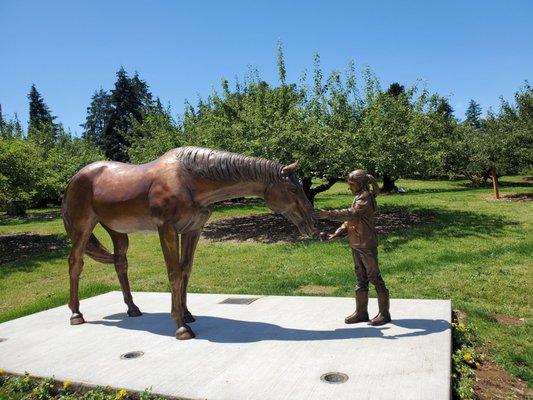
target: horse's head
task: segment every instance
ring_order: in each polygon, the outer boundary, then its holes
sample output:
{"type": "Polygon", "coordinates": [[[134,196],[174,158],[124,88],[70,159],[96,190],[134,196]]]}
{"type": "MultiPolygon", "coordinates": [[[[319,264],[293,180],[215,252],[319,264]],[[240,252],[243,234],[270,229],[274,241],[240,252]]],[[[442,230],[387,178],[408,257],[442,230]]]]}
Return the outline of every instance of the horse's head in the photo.
{"type": "Polygon", "coordinates": [[[312,236],[316,234],[316,230],[313,217],[313,208],[306,196],[296,173],[298,166],[297,162],[283,168],[281,173],[282,177],[279,181],[269,184],[265,192],[264,198],[267,206],[273,211],[281,214],[297,226],[300,232],[307,235],[312,236]]]}

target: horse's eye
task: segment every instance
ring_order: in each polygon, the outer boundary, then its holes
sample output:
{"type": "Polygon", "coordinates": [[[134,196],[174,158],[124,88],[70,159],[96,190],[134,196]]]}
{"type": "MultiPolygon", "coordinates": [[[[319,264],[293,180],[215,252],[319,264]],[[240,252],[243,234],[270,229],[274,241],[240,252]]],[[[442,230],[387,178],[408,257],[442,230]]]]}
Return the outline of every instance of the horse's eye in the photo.
{"type": "Polygon", "coordinates": [[[297,189],[296,187],[292,187],[291,189],[290,187],[290,191],[295,194],[296,194],[298,190],[297,189]]]}

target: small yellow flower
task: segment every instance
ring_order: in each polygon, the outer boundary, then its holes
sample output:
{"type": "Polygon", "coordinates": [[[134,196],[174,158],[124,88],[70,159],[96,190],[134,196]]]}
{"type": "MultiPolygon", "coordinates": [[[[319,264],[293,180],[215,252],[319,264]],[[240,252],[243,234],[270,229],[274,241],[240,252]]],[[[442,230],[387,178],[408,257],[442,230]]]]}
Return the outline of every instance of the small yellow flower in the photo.
{"type": "Polygon", "coordinates": [[[458,329],[461,331],[465,331],[466,328],[464,323],[459,323],[458,325],[458,329]]]}
{"type": "Polygon", "coordinates": [[[475,361],[472,356],[471,353],[466,353],[463,357],[464,361],[471,365],[475,363],[475,361]]]}
{"type": "Polygon", "coordinates": [[[63,390],[67,390],[71,387],[72,383],[72,382],[73,381],[67,380],[63,382],[63,390]]]}
{"type": "Polygon", "coordinates": [[[125,389],[121,389],[116,393],[115,400],[119,400],[124,399],[127,395],[127,391],[125,389]]]}
{"type": "Polygon", "coordinates": [[[1,368],[0,369],[0,376],[4,375],[5,373],[5,369],[1,368]]]}

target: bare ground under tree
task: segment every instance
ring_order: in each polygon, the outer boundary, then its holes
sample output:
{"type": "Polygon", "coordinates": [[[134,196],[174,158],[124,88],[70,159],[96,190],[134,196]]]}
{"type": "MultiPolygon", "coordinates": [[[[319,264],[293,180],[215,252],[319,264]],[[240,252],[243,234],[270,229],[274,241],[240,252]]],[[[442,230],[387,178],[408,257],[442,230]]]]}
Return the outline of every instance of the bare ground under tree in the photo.
{"type": "MultiPolygon", "coordinates": [[[[264,243],[289,243],[300,242],[308,239],[302,237],[296,227],[289,221],[282,216],[277,214],[266,213],[255,215],[239,217],[222,218],[211,221],[205,228],[203,232],[203,238],[213,241],[252,241],[264,243]]],[[[380,212],[376,218],[376,228],[379,234],[383,234],[417,225],[431,220],[431,215],[424,213],[412,213],[399,209],[380,212]]],[[[341,223],[330,221],[319,221],[317,225],[319,230],[332,233],[339,227],[341,223]]]]}

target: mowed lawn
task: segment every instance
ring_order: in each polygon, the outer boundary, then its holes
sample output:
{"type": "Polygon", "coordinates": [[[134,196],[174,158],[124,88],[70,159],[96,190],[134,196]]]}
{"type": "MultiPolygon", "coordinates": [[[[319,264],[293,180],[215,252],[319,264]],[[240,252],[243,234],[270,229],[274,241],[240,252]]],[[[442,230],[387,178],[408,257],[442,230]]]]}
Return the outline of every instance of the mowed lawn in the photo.
{"type": "MultiPolygon", "coordinates": [[[[381,196],[377,200],[382,210],[395,209],[430,214],[430,222],[380,236],[380,266],[393,298],[452,298],[454,307],[466,313],[468,323],[474,325],[485,346],[485,351],[503,368],[533,385],[533,332],[531,328],[533,281],[533,201],[492,201],[490,188],[469,189],[466,181],[429,181],[401,180],[398,185],[407,189],[407,193],[381,196]],[[510,317],[511,324],[501,323],[502,317],[510,317]]],[[[195,292],[293,295],[304,294],[352,296],[354,283],[351,255],[346,241],[323,242],[311,241],[271,244],[251,242],[210,242],[202,239],[197,252],[189,290],[195,292]]],[[[66,303],[68,299],[68,245],[55,250],[36,254],[0,265],[0,322],[66,303]]],[[[129,273],[132,291],[170,291],[157,234],[132,234],[130,238],[129,273]]],[[[81,297],[85,298],[112,290],[120,290],[113,266],[100,264],[86,257],[81,282],[81,297]]],[[[16,220],[0,222],[0,235],[10,235],[30,232],[45,235],[64,235],[61,218],[49,220],[16,220]]],[[[352,199],[344,183],[340,183],[317,197],[316,208],[347,207],[352,199]]],[[[213,218],[268,212],[264,206],[254,205],[220,209],[214,213],[213,218]]],[[[533,186],[528,186],[521,177],[504,177],[501,193],[533,193],[533,186]]],[[[97,236],[109,247],[110,239],[100,226],[96,231],[97,236]]],[[[327,314],[332,310],[316,310],[327,314]]]]}

